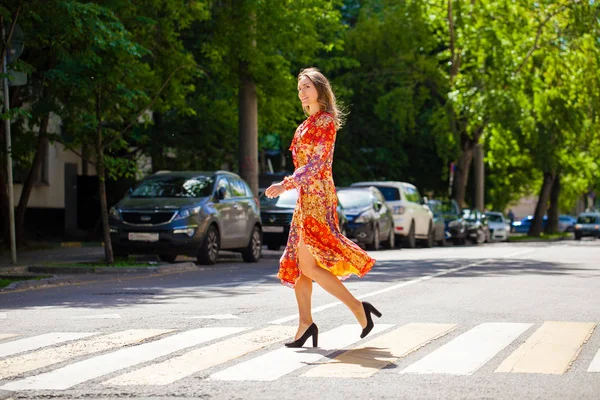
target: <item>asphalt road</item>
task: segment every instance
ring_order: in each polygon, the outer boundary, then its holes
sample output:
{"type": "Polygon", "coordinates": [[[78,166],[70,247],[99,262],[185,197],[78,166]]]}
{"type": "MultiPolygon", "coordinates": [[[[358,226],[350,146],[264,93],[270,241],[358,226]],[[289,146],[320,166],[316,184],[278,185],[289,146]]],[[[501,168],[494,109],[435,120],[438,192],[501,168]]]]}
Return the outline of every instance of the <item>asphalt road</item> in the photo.
{"type": "Polygon", "coordinates": [[[371,252],[378,261],[370,275],[345,281],[349,289],[384,313],[376,322],[376,330],[364,340],[359,339],[360,328],[348,310],[315,284],[313,296],[314,319],[320,331],[318,348],[288,349],[281,346],[295,332],[296,312],[294,292],[276,281],[277,259],[271,256],[257,264],[245,264],[230,258],[213,267],[191,272],[144,276],[113,276],[94,283],[11,293],[0,293],[0,398],[175,398],[256,399],[358,398],[363,399],[600,399],[600,333],[595,327],[600,321],[600,241],[506,244],[371,252]]]}

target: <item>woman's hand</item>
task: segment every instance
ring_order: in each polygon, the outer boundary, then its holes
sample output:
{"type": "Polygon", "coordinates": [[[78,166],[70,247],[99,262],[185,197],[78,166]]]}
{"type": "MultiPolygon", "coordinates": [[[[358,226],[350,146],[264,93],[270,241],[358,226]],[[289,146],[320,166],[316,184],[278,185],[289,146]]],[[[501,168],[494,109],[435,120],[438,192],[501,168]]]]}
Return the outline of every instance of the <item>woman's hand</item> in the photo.
{"type": "Polygon", "coordinates": [[[265,195],[269,198],[274,198],[279,196],[286,191],[286,190],[281,183],[277,183],[272,185],[265,190],[265,195]]]}

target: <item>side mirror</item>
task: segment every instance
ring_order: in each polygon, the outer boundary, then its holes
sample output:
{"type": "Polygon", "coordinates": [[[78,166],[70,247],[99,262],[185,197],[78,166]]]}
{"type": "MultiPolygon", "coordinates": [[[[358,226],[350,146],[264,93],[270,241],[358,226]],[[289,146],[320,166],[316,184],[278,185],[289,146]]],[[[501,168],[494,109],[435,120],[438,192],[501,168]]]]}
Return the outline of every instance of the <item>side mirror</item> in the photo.
{"type": "Polygon", "coordinates": [[[382,207],[382,203],[378,201],[377,200],[374,204],[374,209],[377,213],[378,212],[380,211],[382,207]]]}
{"type": "Polygon", "coordinates": [[[226,193],[226,189],[223,187],[222,187],[218,189],[217,194],[217,199],[220,200],[221,200],[225,199],[226,193]]]}
{"type": "Polygon", "coordinates": [[[429,200],[427,196],[423,196],[422,200],[422,204],[428,204],[429,200]]]}

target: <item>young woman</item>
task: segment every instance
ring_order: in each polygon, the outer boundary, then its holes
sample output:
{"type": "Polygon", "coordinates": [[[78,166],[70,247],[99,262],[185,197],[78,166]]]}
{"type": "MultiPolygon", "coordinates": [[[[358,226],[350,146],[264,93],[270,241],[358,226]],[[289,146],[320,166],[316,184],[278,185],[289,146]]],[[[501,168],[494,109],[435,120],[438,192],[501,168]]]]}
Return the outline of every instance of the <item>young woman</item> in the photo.
{"type": "Polygon", "coordinates": [[[296,169],[293,175],[287,177],[281,182],[270,186],[265,192],[266,197],[277,197],[287,190],[295,189],[299,191],[298,201],[293,218],[287,245],[280,261],[279,277],[283,284],[294,288],[299,311],[299,326],[294,341],[285,344],[289,347],[302,347],[308,338],[312,337],[314,348],[318,343],[318,329],[312,320],[311,309],[312,281],[315,281],[328,292],[338,298],[352,311],[362,328],[361,339],[373,329],[372,313],[378,317],[382,314],[369,303],[361,302],[352,295],[341,281],[353,274],[362,277],[371,269],[375,261],[357,245],[340,233],[337,212],[337,198],[332,173],[332,165],[336,132],[342,122],[334,94],[326,77],[315,68],[309,68],[301,71],[298,77],[298,94],[308,118],[297,128],[290,148],[296,169]]]}

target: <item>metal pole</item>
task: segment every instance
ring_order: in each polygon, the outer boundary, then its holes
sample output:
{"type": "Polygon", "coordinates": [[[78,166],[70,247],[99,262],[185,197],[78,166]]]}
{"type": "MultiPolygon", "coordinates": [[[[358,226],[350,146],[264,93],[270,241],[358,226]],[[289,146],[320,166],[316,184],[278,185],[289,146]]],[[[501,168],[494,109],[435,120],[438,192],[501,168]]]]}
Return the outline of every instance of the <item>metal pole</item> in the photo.
{"type": "MultiPolygon", "coordinates": [[[[17,263],[14,211],[13,177],[11,147],[11,143],[10,116],[5,121],[6,140],[7,160],[7,178],[8,188],[9,210],[10,235],[12,260],[13,264],[17,263]]],[[[2,72],[4,75],[3,83],[4,101],[4,111],[8,114],[10,108],[9,101],[9,88],[7,70],[7,59],[8,49],[6,50],[2,66],[2,72]]],[[[5,39],[5,29],[3,24],[2,31],[2,38],[5,39]]]]}

